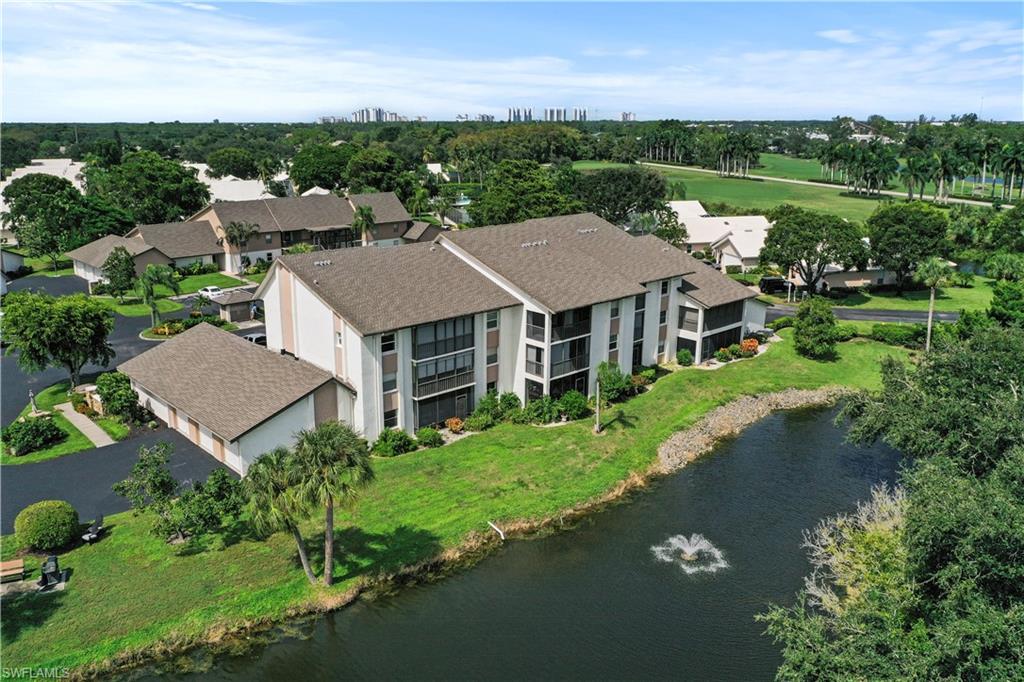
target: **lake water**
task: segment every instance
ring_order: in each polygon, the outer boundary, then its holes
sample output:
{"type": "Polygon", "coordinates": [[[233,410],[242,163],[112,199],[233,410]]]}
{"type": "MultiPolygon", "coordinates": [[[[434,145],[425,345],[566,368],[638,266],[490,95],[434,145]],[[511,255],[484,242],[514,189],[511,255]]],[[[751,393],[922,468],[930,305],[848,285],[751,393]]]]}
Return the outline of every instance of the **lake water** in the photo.
{"type": "Polygon", "coordinates": [[[778,649],[753,619],[771,602],[790,604],[809,569],[802,543],[802,532],[827,516],[852,509],[878,481],[894,481],[900,457],[888,447],[856,448],[843,443],[843,431],[834,427],[832,410],[779,412],[627,502],[592,516],[573,530],[535,540],[511,542],[476,566],[438,582],[404,589],[392,596],[364,602],[296,626],[297,632],[242,655],[215,657],[206,673],[168,676],[174,679],[249,680],[375,680],[509,680],[576,679],[769,680],[780,660],[778,649]],[[681,559],[679,536],[702,535],[716,551],[701,551],[693,563],[681,559]]]}

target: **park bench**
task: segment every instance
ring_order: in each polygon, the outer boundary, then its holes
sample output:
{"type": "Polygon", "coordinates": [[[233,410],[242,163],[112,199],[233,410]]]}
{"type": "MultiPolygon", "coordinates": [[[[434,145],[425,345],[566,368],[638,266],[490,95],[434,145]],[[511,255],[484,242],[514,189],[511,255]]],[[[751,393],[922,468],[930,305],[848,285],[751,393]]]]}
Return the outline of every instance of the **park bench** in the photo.
{"type": "Polygon", "coordinates": [[[0,582],[17,581],[24,579],[25,575],[25,566],[23,558],[15,560],[0,562],[0,582]]]}

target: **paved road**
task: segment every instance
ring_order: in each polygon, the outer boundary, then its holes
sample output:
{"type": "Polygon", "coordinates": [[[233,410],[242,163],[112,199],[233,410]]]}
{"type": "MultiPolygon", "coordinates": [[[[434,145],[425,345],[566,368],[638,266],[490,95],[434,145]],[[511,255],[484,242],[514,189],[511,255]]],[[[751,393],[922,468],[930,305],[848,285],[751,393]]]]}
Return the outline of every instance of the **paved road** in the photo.
{"type": "MultiPolygon", "coordinates": [[[[882,310],[838,307],[831,308],[838,320],[913,323],[923,323],[927,321],[927,311],[882,310]]],[[[770,305],[766,314],[766,321],[771,321],[783,316],[793,316],[796,312],[796,306],[770,305]]],[[[959,314],[955,312],[935,312],[934,317],[936,321],[952,322],[958,320],[959,314]]]]}
{"type": "MultiPolygon", "coordinates": [[[[824,188],[831,188],[840,192],[847,191],[845,186],[787,178],[750,174],[745,177],[751,179],[824,188]]],[[[688,166],[683,166],[650,162],[639,162],[645,165],[661,168],[683,170],[718,175],[717,170],[688,166]]],[[[950,196],[947,201],[954,203],[991,207],[991,202],[955,198],[950,196]]],[[[908,194],[904,191],[880,190],[881,195],[903,198],[908,194]]]]}
{"type": "Polygon", "coordinates": [[[59,499],[68,501],[78,510],[81,522],[90,522],[98,514],[106,515],[127,510],[129,506],[127,500],[114,494],[112,490],[113,484],[127,477],[133,464],[138,460],[138,447],[164,441],[172,442],[174,449],[170,464],[173,475],[180,481],[205,479],[210,472],[221,465],[212,457],[176,432],[163,427],[103,448],[93,449],[38,463],[4,466],[0,478],[0,533],[13,533],[15,517],[20,510],[35,502],[48,499],[59,499]]]}

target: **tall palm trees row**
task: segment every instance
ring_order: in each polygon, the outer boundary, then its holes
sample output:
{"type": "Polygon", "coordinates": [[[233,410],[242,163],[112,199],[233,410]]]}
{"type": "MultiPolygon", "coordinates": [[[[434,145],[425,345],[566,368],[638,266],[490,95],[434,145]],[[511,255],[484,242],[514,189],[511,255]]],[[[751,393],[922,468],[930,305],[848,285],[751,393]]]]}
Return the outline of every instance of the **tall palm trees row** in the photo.
{"type": "Polygon", "coordinates": [[[898,171],[899,164],[895,148],[878,140],[873,140],[866,143],[842,142],[824,147],[819,155],[822,176],[832,182],[842,182],[852,191],[869,195],[873,193],[877,194],[898,171]]]}

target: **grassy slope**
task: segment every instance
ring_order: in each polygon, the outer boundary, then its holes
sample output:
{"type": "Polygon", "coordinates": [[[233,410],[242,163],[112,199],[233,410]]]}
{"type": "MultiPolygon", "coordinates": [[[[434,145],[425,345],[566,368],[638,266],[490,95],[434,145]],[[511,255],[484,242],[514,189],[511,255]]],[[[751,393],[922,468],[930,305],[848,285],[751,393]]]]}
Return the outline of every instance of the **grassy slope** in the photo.
{"type": "MultiPolygon", "coordinates": [[[[459,544],[472,531],[487,532],[486,522],[542,517],[602,494],[633,471],[646,469],[656,455],[657,446],[673,432],[688,426],[709,410],[740,395],[779,390],[791,386],[809,388],[825,385],[878,386],[878,357],[887,354],[905,356],[904,351],[861,340],[841,345],[838,362],[814,363],[795,356],[786,329],[786,342],[775,345],[762,357],[715,371],[683,370],[661,379],[650,392],[609,411],[605,435],[593,437],[589,420],[555,428],[504,425],[440,449],[420,451],[396,458],[376,460],[377,481],[364,493],[352,515],[339,514],[336,592],[345,590],[360,576],[397,569],[459,544]]],[[[147,533],[148,521],[123,514],[109,518],[110,536],[95,546],[77,548],[62,557],[62,564],[75,570],[67,591],[50,597],[47,607],[32,599],[4,603],[3,646],[6,666],[74,666],[99,661],[127,648],[146,646],[165,636],[198,634],[215,625],[262,617],[281,617],[292,606],[314,600],[319,591],[309,588],[297,564],[291,540],[280,533],[261,543],[245,537],[228,538],[225,549],[177,557],[171,548],[147,533]]],[[[309,524],[305,530],[315,563],[320,564],[317,529],[309,524]]],[[[13,554],[11,537],[3,542],[3,557],[13,554]]]]}
{"type": "MultiPolygon", "coordinates": [[[[927,311],[929,302],[929,290],[906,291],[901,297],[890,291],[856,293],[843,299],[833,300],[833,306],[866,309],[927,311]]],[[[969,310],[984,310],[989,307],[993,294],[994,280],[978,277],[970,288],[946,287],[938,290],[936,294],[935,310],[945,312],[957,312],[962,309],[969,310]]],[[[760,296],[760,298],[774,303],[786,304],[784,295],[760,296]]]]}

